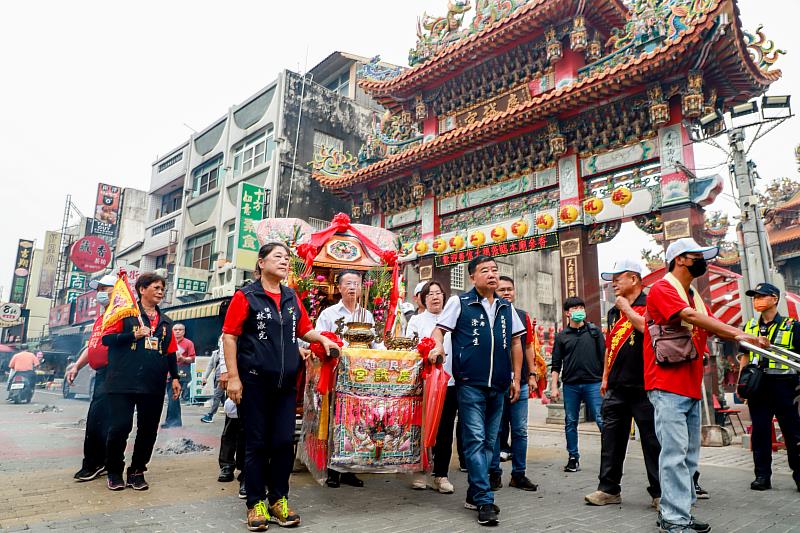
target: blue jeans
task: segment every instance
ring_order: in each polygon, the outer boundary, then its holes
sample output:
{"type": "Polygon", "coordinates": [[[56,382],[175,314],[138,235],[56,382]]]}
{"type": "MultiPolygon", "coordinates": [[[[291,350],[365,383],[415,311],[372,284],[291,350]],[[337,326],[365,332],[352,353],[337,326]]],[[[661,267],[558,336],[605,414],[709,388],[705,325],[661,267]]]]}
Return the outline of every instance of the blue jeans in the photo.
{"type": "Polygon", "coordinates": [[[693,478],[698,466],[701,436],[700,401],[695,399],[660,390],[650,390],[648,396],[655,409],[655,431],[661,446],[659,460],[659,475],[661,487],[660,513],[663,519],[676,524],[687,525],[691,519],[691,506],[696,500],[693,478]]]}
{"type": "MultiPolygon", "coordinates": [[[[511,404],[509,396],[505,395],[504,403],[509,413],[512,460],[512,477],[524,476],[526,471],[527,444],[528,438],[527,432],[528,414],[528,384],[521,384],[519,400],[511,404]]],[[[490,467],[490,473],[502,473],[500,462],[501,443],[499,438],[495,443],[493,456],[490,467]]]]}
{"type": "Polygon", "coordinates": [[[578,440],[578,424],[581,402],[583,401],[591,411],[599,429],[602,431],[603,426],[601,412],[602,398],[600,394],[600,381],[595,383],[575,384],[563,383],[563,393],[565,416],[565,430],[568,455],[572,458],[579,459],[578,440]]]}
{"type": "Polygon", "coordinates": [[[478,505],[494,503],[494,496],[491,490],[489,480],[489,466],[491,462],[499,430],[505,392],[500,392],[493,389],[459,384],[457,388],[459,417],[462,425],[463,448],[468,472],[468,484],[467,499],[478,505]]]}
{"type": "Polygon", "coordinates": [[[166,383],[167,411],[166,416],[163,424],[170,427],[177,427],[182,426],[181,413],[180,398],[173,400],[172,396],[173,396],[171,380],[166,383]]]}

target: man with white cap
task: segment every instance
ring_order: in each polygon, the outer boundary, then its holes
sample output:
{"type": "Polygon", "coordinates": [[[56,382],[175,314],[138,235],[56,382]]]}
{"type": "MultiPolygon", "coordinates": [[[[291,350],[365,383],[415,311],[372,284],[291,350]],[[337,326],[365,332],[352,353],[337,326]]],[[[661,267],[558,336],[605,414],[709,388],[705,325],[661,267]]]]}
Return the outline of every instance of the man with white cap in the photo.
{"type": "Polygon", "coordinates": [[[631,259],[618,260],[611,271],[602,273],[601,279],[611,282],[616,296],[615,305],[608,313],[607,322],[606,350],[601,388],[603,399],[601,411],[604,423],[602,431],[599,483],[597,490],[584,498],[587,503],[598,506],[621,503],[621,482],[632,420],[637,422],[649,485],[647,489],[656,509],[661,495],[658,473],[660,447],[655,431],[653,406],[648,399],[644,387],[643,346],[647,297],[643,291],[641,263],[631,259]]]}
{"type": "Polygon", "coordinates": [[[718,255],[718,247],[703,247],[690,238],[682,238],[670,244],[665,254],[669,272],[651,287],[647,300],[646,326],[644,330],[644,365],[645,387],[655,411],[655,429],[661,448],[659,459],[659,477],[662,493],[658,523],[661,532],[710,532],[711,526],[696,519],[691,514],[691,507],[696,499],[693,477],[697,469],[701,436],[700,404],[703,375],[703,356],[707,351],[706,341],[709,332],[725,339],[749,342],[764,347],[770,345],[767,339],[747,334],[716,319],[691,283],[695,279],[707,274],[707,262],[718,255]]]}
{"type": "Polygon", "coordinates": [[[428,281],[420,281],[416,286],[414,292],[414,302],[416,309],[414,314],[419,314],[424,313],[426,309],[420,297],[420,295],[424,287],[427,285],[428,281]]]}
{"type": "Polygon", "coordinates": [[[107,397],[104,385],[108,360],[108,348],[102,344],[102,325],[103,313],[109,302],[110,294],[117,280],[117,275],[107,274],[99,279],[93,280],[89,283],[90,288],[97,291],[96,299],[98,306],[97,317],[93,325],[87,347],[68,372],[66,378],[70,384],[74,381],[80,369],[88,363],[95,371],[94,384],[91,401],[87,415],[84,445],[84,455],[82,467],[73,477],[78,481],[89,481],[96,478],[105,471],[105,453],[108,428],[107,397]]]}

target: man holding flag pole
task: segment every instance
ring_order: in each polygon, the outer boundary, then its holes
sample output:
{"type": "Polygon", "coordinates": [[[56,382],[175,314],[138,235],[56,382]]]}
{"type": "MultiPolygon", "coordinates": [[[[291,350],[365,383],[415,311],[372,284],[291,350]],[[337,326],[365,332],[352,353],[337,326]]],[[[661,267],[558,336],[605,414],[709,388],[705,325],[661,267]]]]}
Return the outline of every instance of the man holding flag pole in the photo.
{"type": "Polygon", "coordinates": [[[173,399],[177,398],[181,391],[176,360],[177,345],[172,330],[172,321],[157,307],[164,295],[165,279],[154,273],[142,273],[134,284],[139,301],[133,295],[125,271],[121,269],[103,319],[104,332],[102,341],[109,349],[109,362],[106,384],[110,417],[106,454],[106,464],[108,475],[108,488],[113,491],[124,490],[127,486],[139,491],[149,488],[144,476],[156,439],[164,398],[164,378],[169,372],[173,399]],[[122,477],[125,446],[133,424],[134,408],[137,413],[137,431],[133,453],[125,482],[122,477]]]}

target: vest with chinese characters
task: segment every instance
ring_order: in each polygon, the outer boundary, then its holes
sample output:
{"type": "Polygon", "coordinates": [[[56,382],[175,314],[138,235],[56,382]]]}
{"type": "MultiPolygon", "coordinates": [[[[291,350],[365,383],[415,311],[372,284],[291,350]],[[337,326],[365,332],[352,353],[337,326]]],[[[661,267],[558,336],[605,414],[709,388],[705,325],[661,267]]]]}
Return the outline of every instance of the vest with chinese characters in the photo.
{"type": "Polygon", "coordinates": [[[499,391],[505,391],[510,387],[512,368],[511,363],[512,317],[513,308],[506,299],[496,297],[497,301],[494,325],[481,303],[481,297],[474,288],[459,297],[461,311],[452,334],[453,360],[453,376],[457,385],[465,385],[489,387],[499,391]]]}
{"type": "Polygon", "coordinates": [[[248,315],[243,325],[243,330],[238,339],[238,354],[237,358],[239,374],[242,380],[257,378],[261,381],[280,388],[294,388],[300,361],[299,349],[296,338],[297,324],[301,315],[294,290],[281,285],[281,303],[280,310],[276,308],[275,302],[264,290],[259,280],[240,289],[248,301],[249,309],[248,315]]]}

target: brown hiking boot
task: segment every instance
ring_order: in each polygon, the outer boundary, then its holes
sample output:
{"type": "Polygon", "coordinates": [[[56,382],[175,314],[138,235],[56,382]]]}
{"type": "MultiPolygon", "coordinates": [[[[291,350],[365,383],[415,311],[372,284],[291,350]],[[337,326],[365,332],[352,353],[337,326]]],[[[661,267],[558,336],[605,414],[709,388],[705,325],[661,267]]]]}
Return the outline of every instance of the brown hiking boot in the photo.
{"type": "Polygon", "coordinates": [[[270,520],[276,523],[282,527],[291,527],[299,525],[301,521],[300,517],[288,506],[288,501],[286,497],[283,497],[270,506],[270,520]]]}
{"type": "Polygon", "coordinates": [[[618,504],[622,503],[621,494],[614,495],[603,492],[598,490],[590,494],[585,496],[585,500],[588,504],[596,506],[602,506],[612,504],[618,504]]]}
{"type": "Polygon", "coordinates": [[[248,509],[247,516],[247,526],[250,531],[267,531],[270,517],[266,505],[264,501],[259,501],[252,508],[248,509]]]}

